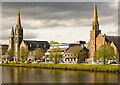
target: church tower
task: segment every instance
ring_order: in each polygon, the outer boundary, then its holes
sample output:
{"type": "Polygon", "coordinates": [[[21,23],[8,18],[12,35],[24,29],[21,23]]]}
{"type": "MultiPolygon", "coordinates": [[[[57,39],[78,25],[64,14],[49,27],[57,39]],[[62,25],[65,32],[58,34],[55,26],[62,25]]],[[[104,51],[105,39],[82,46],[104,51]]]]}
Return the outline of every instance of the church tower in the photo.
{"type": "Polygon", "coordinates": [[[99,33],[101,33],[101,30],[99,30],[99,25],[97,11],[97,7],[95,2],[94,9],[94,15],[92,25],[92,30],[90,32],[90,36],[89,49],[90,58],[92,58],[93,57],[96,50],[96,39],[99,33]]]}
{"type": "Polygon", "coordinates": [[[17,24],[15,28],[14,39],[14,55],[17,59],[18,58],[18,54],[21,42],[22,42],[23,38],[23,29],[21,25],[20,14],[20,10],[18,10],[18,13],[17,24]]]}
{"type": "Polygon", "coordinates": [[[10,50],[12,48],[14,51],[14,28],[12,26],[11,34],[9,38],[9,46],[8,50],[10,50]]]}

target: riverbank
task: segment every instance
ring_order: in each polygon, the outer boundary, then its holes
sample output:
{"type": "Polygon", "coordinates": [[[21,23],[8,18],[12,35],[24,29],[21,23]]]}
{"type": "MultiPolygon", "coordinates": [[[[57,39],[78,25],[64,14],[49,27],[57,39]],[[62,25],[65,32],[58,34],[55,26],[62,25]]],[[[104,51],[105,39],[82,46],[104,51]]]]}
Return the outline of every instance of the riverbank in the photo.
{"type": "Polygon", "coordinates": [[[30,64],[24,63],[20,63],[22,64],[2,64],[2,66],[6,66],[17,67],[24,67],[35,68],[39,68],[52,69],[56,69],[71,70],[75,70],[86,71],[101,72],[109,72],[120,73],[120,65],[97,65],[83,64],[60,64],[46,63],[28,63],[30,64]]]}

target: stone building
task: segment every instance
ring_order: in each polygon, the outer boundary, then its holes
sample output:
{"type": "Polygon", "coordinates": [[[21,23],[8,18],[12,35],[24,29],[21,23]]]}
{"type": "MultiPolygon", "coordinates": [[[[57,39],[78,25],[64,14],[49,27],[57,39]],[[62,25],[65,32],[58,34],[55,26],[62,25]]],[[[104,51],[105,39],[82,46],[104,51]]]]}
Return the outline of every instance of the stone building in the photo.
{"type": "Polygon", "coordinates": [[[0,44],[0,59],[3,59],[7,58],[6,52],[7,54],[8,45],[4,44],[0,44]]]}
{"type": "Polygon", "coordinates": [[[73,62],[76,63],[74,62],[78,63],[78,57],[74,56],[76,55],[82,51],[86,52],[86,56],[83,56],[83,60],[82,58],[81,61],[79,63],[86,60],[88,58],[88,54],[89,50],[87,48],[80,45],[74,45],[76,46],[72,46],[67,49],[63,56],[63,60],[65,63],[69,63],[73,62]]]}
{"type": "Polygon", "coordinates": [[[96,50],[98,50],[98,48],[102,45],[106,44],[110,44],[110,47],[111,45],[114,49],[115,54],[117,55],[116,60],[117,61],[119,61],[119,57],[120,47],[119,43],[120,41],[120,36],[107,36],[104,34],[103,36],[100,29],[99,31],[99,25],[97,11],[97,7],[95,3],[94,8],[94,16],[92,24],[92,31],[91,29],[90,34],[89,49],[89,56],[90,54],[89,62],[95,61],[93,60],[94,58],[94,52],[95,54],[96,50]]]}
{"type": "Polygon", "coordinates": [[[1,56],[6,54],[8,47],[8,45],[4,44],[0,44],[0,54],[1,56]]]}
{"type": "Polygon", "coordinates": [[[8,50],[12,49],[10,48],[14,49],[14,58],[17,59],[18,55],[19,50],[20,52],[21,47],[22,47],[26,48],[29,52],[34,50],[36,48],[41,48],[45,50],[45,51],[50,48],[48,47],[50,46],[48,42],[46,41],[35,41],[27,40],[23,40],[23,26],[21,24],[20,15],[20,11],[18,11],[17,23],[15,29],[12,27],[11,36],[10,34],[9,41],[9,46],[8,50]]]}

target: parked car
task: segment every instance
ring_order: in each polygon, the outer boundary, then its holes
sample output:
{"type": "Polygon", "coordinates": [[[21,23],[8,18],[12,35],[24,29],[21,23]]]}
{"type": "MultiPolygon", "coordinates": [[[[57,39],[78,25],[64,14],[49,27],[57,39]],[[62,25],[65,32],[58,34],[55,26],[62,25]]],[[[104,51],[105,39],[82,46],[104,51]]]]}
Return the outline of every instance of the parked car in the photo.
{"type": "Polygon", "coordinates": [[[37,60],[37,63],[40,63],[41,61],[42,60],[37,60]]]}
{"type": "Polygon", "coordinates": [[[118,64],[114,61],[110,63],[108,64],[118,64]]]}
{"type": "Polygon", "coordinates": [[[54,63],[50,61],[49,61],[48,63],[54,63]]]}
{"type": "Polygon", "coordinates": [[[89,64],[85,61],[84,61],[82,62],[80,63],[82,64],[89,64]]]}
{"type": "Polygon", "coordinates": [[[60,60],[59,63],[64,63],[64,61],[62,60],[60,60]]]}
{"type": "Polygon", "coordinates": [[[105,64],[102,62],[98,62],[98,64],[105,64]]]}
{"type": "Polygon", "coordinates": [[[71,61],[68,61],[68,63],[71,63],[71,61]]]}

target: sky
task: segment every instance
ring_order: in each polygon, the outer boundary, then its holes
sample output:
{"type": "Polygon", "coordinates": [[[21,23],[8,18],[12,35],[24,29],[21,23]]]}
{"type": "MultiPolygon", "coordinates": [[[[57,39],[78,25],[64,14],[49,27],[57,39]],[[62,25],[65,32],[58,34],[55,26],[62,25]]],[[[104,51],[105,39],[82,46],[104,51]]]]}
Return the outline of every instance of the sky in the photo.
{"type": "MultiPolygon", "coordinates": [[[[24,40],[30,40],[45,41],[49,41],[53,40],[62,43],[73,43],[77,41],[82,40],[88,42],[89,40],[90,30],[92,30],[92,24],[94,9],[94,2],[3,2],[2,5],[2,24],[1,22],[2,26],[1,33],[2,31],[2,36],[0,39],[0,43],[7,43],[7,45],[9,41],[8,41],[10,34],[12,26],[15,28],[15,27],[17,23],[17,14],[19,9],[20,9],[21,17],[21,21],[24,31],[24,40]]],[[[118,2],[96,2],[97,6],[98,13],[99,27],[102,32],[102,34],[111,35],[118,35],[118,2]]]]}

